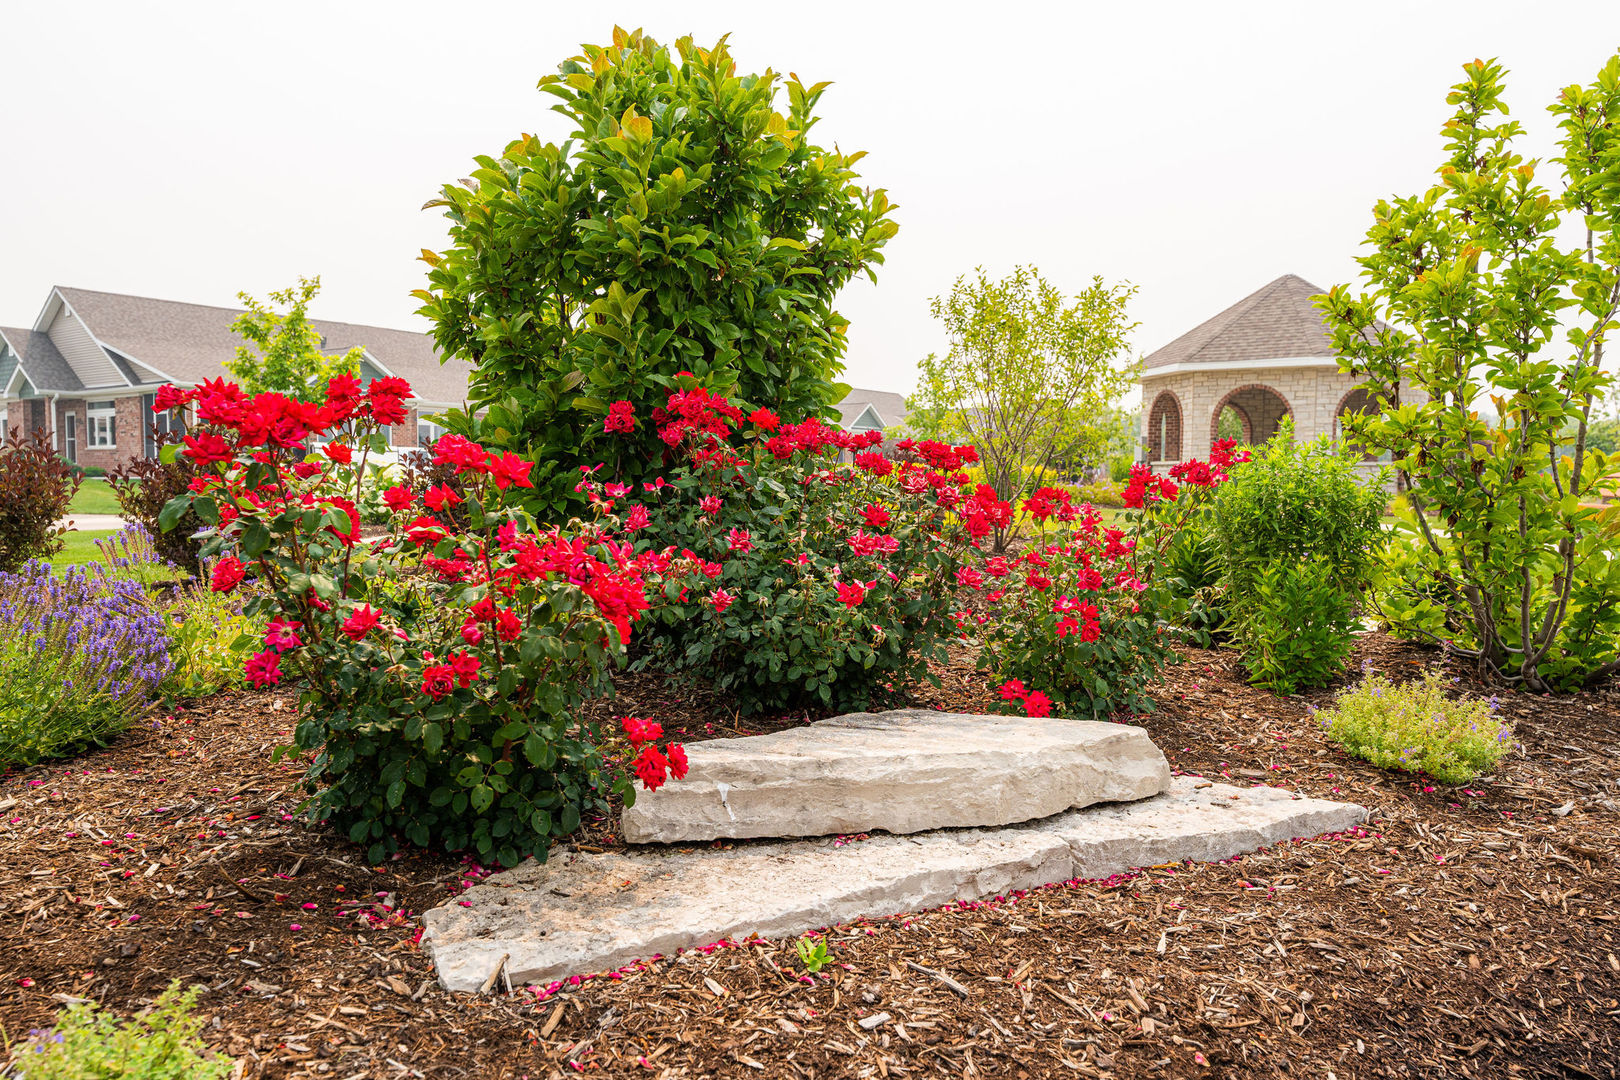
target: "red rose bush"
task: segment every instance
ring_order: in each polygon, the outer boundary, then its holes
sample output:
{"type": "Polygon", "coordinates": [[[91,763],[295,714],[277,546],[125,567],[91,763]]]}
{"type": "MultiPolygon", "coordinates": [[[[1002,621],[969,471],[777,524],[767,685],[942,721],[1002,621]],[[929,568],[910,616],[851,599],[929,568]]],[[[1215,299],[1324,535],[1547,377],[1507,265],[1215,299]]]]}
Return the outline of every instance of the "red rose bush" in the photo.
{"type": "Polygon", "coordinates": [[[977,459],[972,448],[900,442],[898,461],[880,452],[881,432],[851,434],[813,419],[790,424],[763,408],[748,414],[687,378],[651,416],[637,417],[625,402],[611,408],[606,428],[627,431],[649,422],[669,449],[670,469],[635,490],[588,472],[579,487],[594,503],[612,513],[661,575],[661,602],[648,617],[639,664],[706,676],[734,695],[744,711],[821,706],[846,712],[898,697],[906,682],[927,676],[927,661],[940,658],[955,631],[952,616],[955,578],[971,548],[1011,514],[987,485],[971,485],[962,470],[977,459]]]}
{"type": "Polygon", "coordinates": [[[1123,496],[1122,528],[1104,527],[1102,517],[1090,504],[1075,506],[1068,490],[1041,487],[1021,507],[1041,530],[1022,555],[990,557],[981,569],[962,574],[960,584],[983,593],[975,612],[961,616],[963,630],[983,638],[982,666],[996,680],[1004,706],[1033,716],[1062,715],[1092,719],[1153,710],[1146,689],[1175,657],[1165,620],[1166,584],[1157,573],[1171,544],[1227,476],[1227,469],[1247,459],[1226,439],[1213,447],[1209,461],[1183,461],[1161,477],[1142,465],[1134,466],[1123,496]]]}
{"type": "MultiPolygon", "coordinates": [[[[194,403],[199,424],[168,454],[180,453],[211,470],[162,510],[166,529],[191,509],[207,525],[212,588],[229,592],[251,573],[266,589],[248,605],[267,618],[266,639],[245,667],[254,686],[284,685],[300,691],[301,711],[291,749],[308,755],[309,813],[342,828],[378,862],[401,843],[474,850],[483,861],[513,865],[525,856],[545,857],[551,838],[574,831],[584,810],[605,809],[610,792],[633,802],[632,779],[607,768],[599,746],[606,736],[581,715],[583,700],[604,690],[667,560],[636,548],[605,519],[540,530],[507,500],[529,484],[529,462],[450,435],[435,445],[435,466],[452,471],[457,483],[435,485],[419,497],[403,487],[387,491],[388,533],[363,540],[355,503],[368,456],[387,449],[382,429],[403,419],[409,387],[399,378],[361,382],[344,375],[331,381],[324,404],[309,404],[268,393],[251,396],[221,380],[157,395],[160,410],[194,403]]],[[[656,722],[625,720],[635,773],[648,789],[685,774],[685,751],[667,741],[656,722]]]]}

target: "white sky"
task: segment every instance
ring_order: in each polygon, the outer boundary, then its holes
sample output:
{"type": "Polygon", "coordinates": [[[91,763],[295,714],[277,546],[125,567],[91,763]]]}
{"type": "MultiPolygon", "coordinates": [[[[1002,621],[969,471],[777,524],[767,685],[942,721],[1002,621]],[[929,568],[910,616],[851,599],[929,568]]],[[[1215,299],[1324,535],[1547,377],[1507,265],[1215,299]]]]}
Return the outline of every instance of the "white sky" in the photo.
{"type": "Polygon", "coordinates": [[[568,130],[534,84],[585,41],[607,42],[614,20],[669,42],[689,31],[704,43],[729,30],[740,69],[795,71],[807,82],[832,79],[815,137],[869,153],[860,168],[901,206],[878,285],[851,285],[838,305],[852,321],[847,381],[872,388],[910,391],[918,358],[942,345],[926,302],[979,263],[997,274],[1027,262],[1073,292],[1097,274],[1138,284],[1136,350],[1146,354],[1281,273],[1294,272],[1324,287],[1349,279],[1374,200],[1425,187],[1438,160],[1445,91],[1471,57],[1501,57],[1528,154],[1547,154],[1555,133],[1545,107],[1563,84],[1588,81],[1620,41],[1620,4],[1565,2],[1549,18],[1518,2],[1301,4],[857,3],[443,3],[120,3],[8,4],[0,18],[0,134],[0,325],[30,325],[52,283],[229,306],[240,289],[260,295],[308,273],[323,276],[317,316],[386,326],[425,327],[408,292],[424,282],[417,250],[444,246],[443,219],[419,206],[522,131],[560,140],[568,130]]]}

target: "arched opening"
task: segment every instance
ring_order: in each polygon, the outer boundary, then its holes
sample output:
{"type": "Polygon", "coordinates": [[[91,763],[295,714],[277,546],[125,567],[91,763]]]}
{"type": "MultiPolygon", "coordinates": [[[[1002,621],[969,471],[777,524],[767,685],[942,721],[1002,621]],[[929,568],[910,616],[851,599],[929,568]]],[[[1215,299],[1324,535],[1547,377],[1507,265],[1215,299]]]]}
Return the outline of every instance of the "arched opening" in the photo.
{"type": "Polygon", "coordinates": [[[1252,424],[1247,414],[1237,405],[1227,404],[1220,412],[1216,420],[1216,428],[1214,437],[1216,441],[1230,439],[1240,444],[1252,444],[1252,424]]]}
{"type": "Polygon", "coordinates": [[[1345,418],[1376,411],[1376,404],[1366,390],[1358,387],[1345,395],[1336,409],[1333,421],[1333,438],[1337,444],[1362,451],[1363,460],[1373,461],[1377,456],[1356,444],[1354,440],[1346,434],[1344,423],[1345,418]]]}
{"type": "Polygon", "coordinates": [[[1211,442],[1223,438],[1237,438],[1240,443],[1251,445],[1262,445],[1276,435],[1283,419],[1292,416],[1291,406],[1281,394],[1269,387],[1258,384],[1251,384],[1232,390],[1216,404],[1211,416],[1211,442]]]}
{"type": "Polygon", "coordinates": [[[1155,398],[1150,409],[1147,429],[1148,457],[1150,461],[1182,461],[1182,417],[1179,401],[1171,391],[1162,391],[1155,398]]]}

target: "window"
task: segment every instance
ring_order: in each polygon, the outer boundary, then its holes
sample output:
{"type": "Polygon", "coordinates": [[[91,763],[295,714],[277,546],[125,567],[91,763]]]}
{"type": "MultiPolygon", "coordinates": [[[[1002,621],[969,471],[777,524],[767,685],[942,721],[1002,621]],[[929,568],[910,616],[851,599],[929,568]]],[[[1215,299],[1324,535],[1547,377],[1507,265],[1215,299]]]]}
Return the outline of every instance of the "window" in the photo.
{"type": "Polygon", "coordinates": [[[419,418],[417,424],[417,443],[418,447],[425,447],[448,433],[446,428],[426,418],[419,418]]]}
{"type": "Polygon", "coordinates": [[[86,447],[97,449],[110,449],[116,447],[116,410],[114,401],[92,401],[87,403],[86,447]]]}

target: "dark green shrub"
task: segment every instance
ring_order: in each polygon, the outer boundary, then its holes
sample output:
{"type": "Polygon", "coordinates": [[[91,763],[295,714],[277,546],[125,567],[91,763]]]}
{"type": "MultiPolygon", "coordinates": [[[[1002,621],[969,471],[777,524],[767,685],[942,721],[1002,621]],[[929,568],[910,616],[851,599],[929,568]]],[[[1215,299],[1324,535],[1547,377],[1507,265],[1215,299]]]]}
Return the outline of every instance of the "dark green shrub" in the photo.
{"type": "Polygon", "coordinates": [[[1283,556],[1262,565],[1248,582],[1252,593],[1247,599],[1234,636],[1252,682],[1278,693],[1293,693],[1299,688],[1324,684],[1339,674],[1350,651],[1356,622],[1355,591],[1341,587],[1331,563],[1322,557],[1306,559],[1283,556]]]}
{"type": "MultiPolygon", "coordinates": [[[[480,156],[468,182],[446,186],[437,201],[450,220],[450,248],[429,256],[429,288],[418,291],[441,351],[475,364],[470,398],[490,411],[478,437],[491,448],[515,452],[538,463],[526,506],[552,521],[577,502],[578,468],[606,461],[625,483],[639,482],[670,458],[652,423],[610,439],[602,426],[609,403],[626,399],[642,417],[661,407],[683,370],[745,408],[768,407],[787,417],[826,415],[848,388],[834,381],[842,369],[846,322],[831,306],[839,290],[857,275],[874,276],[884,244],[897,230],[885,192],[863,186],[853,166],[861,155],[815,145],[809,138],[825,83],[807,86],[773,72],[739,75],[725,40],[705,49],[684,37],[671,49],[642,34],[615,29],[611,46],[590,45],[540,82],[575,128],[561,146],[523,135],[497,156],[480,156]],[[776,112],[784,87],[787,109],[776,112]]],[[[472,435],[466,412],[446,416],[451,431],[472,435]]]]}
{"type": "Polygon", "coordinates": [[[1218,544],[1214,535],[1208,508],[1203,507],[1191,516],[1185,528],[1170,541],[1162,558],[1165,589],[1165,618],[1183,639],[1201,648],[1211,648],[1230,639],[1225,602],[1225,587],[1218,544]]]}

